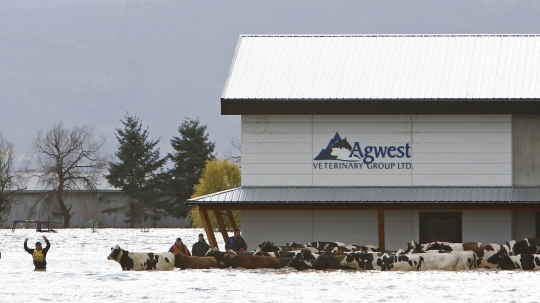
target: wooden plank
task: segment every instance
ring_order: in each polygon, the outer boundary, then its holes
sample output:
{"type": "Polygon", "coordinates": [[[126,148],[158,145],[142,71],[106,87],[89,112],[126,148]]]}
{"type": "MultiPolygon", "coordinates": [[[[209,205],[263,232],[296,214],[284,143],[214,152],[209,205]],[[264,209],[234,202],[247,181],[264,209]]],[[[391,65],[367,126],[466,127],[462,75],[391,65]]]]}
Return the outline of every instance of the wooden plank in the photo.
{"type": "Polygon", "coordinates": [[[216,241],[212,226],[207,211],[202,209],[199,209],[199,211],[205,230],[209,244],[211,248],[218,248],[217,241],[216,241]]]}
{"type": "Polygon", "coordinates": [[[231,210],[227,210],[227,214],[232,228],[233,228],[233,230],[238,228],[238,227],[233,214],[231,210]]]}
{"type": "Polygon", "coordinates": [[[218,210],[214,210],[213,212],[216,218],[216,220],[218,224],[219,229],[223,237],[225,243],[228,243],[229,239],[229,238],[221,212],[218,210]]]}
{"type": "Polygon", "coordinates": [[[382,209],[378,209],[377,218],[378,216],[378,234],[379,248],[381,251],[385,251],[385,229],[384,214],[384,210],[382,209]]]}

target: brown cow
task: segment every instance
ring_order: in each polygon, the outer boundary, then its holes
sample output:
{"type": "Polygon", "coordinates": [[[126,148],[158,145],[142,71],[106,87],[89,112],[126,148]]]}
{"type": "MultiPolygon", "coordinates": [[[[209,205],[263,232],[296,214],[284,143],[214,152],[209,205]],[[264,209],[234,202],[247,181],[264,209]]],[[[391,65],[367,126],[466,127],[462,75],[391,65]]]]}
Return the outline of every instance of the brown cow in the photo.
{"type": "Polygon", "coordinates": [[[279,259],[272,257],[268,256],[250,255],[237,255],[233,252],[225,252],[223,259],[220,263],[226,268],[230,267],[235,268],[241,267],[246,269],[269,268],[279,269],[281,267],[279,259]]]}
{"type": "Polygon", "coordinates": [[[187,256],[180,252],[175,255],[175,260],[174,267],[184,269],[205,269],[214,268],[218,267],[218,263],[214,257],[205,257],[187,256]]]}

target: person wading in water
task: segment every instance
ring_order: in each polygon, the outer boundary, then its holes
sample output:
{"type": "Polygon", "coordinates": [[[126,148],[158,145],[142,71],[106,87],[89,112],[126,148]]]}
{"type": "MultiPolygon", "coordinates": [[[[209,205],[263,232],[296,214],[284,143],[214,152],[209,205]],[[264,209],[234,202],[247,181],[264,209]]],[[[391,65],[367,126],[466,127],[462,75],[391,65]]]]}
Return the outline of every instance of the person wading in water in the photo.
{"type": "Polygon", "coordinates": [[[46,237],[42,236],[43,239],[46,243],[48,245],[44,248],[42,248],[41,242],[36,242],[35,247],[36,245],[35,249],[29,249],[27,245],[28,238],[25,239],[24,243],[24,247],[25,251],[32,255],[35,268],[35,270],[46,270],[46,256],[50,247],[50,243],[46,237]]]}

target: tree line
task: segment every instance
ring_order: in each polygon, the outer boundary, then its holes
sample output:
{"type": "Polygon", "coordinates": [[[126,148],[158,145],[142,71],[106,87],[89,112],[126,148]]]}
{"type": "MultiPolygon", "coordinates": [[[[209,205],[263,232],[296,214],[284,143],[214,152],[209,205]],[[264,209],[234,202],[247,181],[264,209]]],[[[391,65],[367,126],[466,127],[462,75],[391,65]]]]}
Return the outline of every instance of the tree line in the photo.
{"type": "MultiPolygon", "coordinates": [[[[0,219],[4,219],[9,213],[16,200],[17,193],[25,189],[23,185],[24,176],[32,175],[38,177],[41,183],[50,189],[56,209],[62,214],[64,227],[69,227],[71,218],[74,214],[72,207],[64,198],[67,191],[76,190],[96,191],[100,181],[105,178],[110,185],[121,190],[127,198],[124,206],[113,208],[105,208],[104,213],[124,212],[130,227],[150,221],[157,221],[166,216],[181,218],[188,216],[198,225],[198,210],[192,210],[183,203],[191,197],[240,186],[240,174],[238,165],[232,161],[216,159],[215,142],[210,142],[206,124],[202,125],[198,119],[185,118],[178,128],[178,135],[169,140],[173,151],[163,156],[157,146],[160,140],[151,140],[149,130],[138,117],[127,114],[120,121],[123,125],[115,130],[117,149],[112,157],[101,150],[105,142],[104,135],[96,136],[90,126],[67,128],[60,123],[54,125],[45,131],[39,131],[33,143],[33,152],[36,163],[27,165],[23,168],[15,168],[15,147],[0,135],[0,219]]],[[[233,161],[239,161],[238,152],[229,150],[225,155],[233,161]]],[[[233,139],[231,142],[236,149],[240,149],[239,143],[233,139]]]]}

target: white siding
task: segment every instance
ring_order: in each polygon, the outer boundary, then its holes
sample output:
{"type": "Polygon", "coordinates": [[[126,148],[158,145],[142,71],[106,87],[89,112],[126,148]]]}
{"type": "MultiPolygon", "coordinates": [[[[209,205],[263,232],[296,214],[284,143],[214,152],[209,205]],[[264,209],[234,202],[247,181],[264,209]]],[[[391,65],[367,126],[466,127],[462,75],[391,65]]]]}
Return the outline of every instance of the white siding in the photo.
{"type": "Polygon", "coordinates": [[[462,222],[463,242],[471,242],[476,241],[494,243],[504,244],[505,241],[512,239],[512,214],[511,210],[505,211],[478,210],[480,211],[463,211],[462,218],[462,222]]]}
{"type": "Polygon", "coordinates": [[[415,239],[418,243],[419,235],[419,227],[418,211],[385,211],[385,245],[387,250],[407,249],[407,243],[415,239]]]}
{"type": "MultiPolygon", "coordinates": [[[[242,234],[251,249],[265,241],[271,241],[278,245],[283,245],[287,242],[305,243],[315,241],[339,241],[347,243],[365,245],[378,245],[377,215],[376,211],[361,211],[357,210],[337,211],[284,211],[242,211],[242,234]]],[[[504,243],[512,238],[512,211],[479,211],[463,210],[462,215],[462,241],[467,242],[504,243]]],[[[388,210],[385,214],[385,244],[387,250],[407,249],[407,242],[412,240],[419,241],[419,210],[406,211],[388,210]]]]}
{"type": "MultiPolygon", "coordinates": [[[[402,115],[400,116],[242,116],[242,185],[248,186],[413,186],[512,186],[511,129],[511,115],[460,116],[402,115]],[[412,163],[412,169],[315,169],[313,164],[320,162],[313,160],[327,145],[337,132],[351,144],[358,142],[364,146],[370,145],[385,146],[410,144],[412,158],[406,159],[412,163]]],[[[379,162],[390,162],[394,159],[386,158],[379,162]]]]}
{"type": "Polygon", "coordinates": [[[376,211],[263,211],[242,211],[242,235],[251,248],[257,247],[257,245],[265,241],[271,241],[278,245],[283,245],[288,242],[305,243],[315,241],[339,241],[354,244],[361,244],[378,245],[377,222],[377,215],[376,211]]]}

